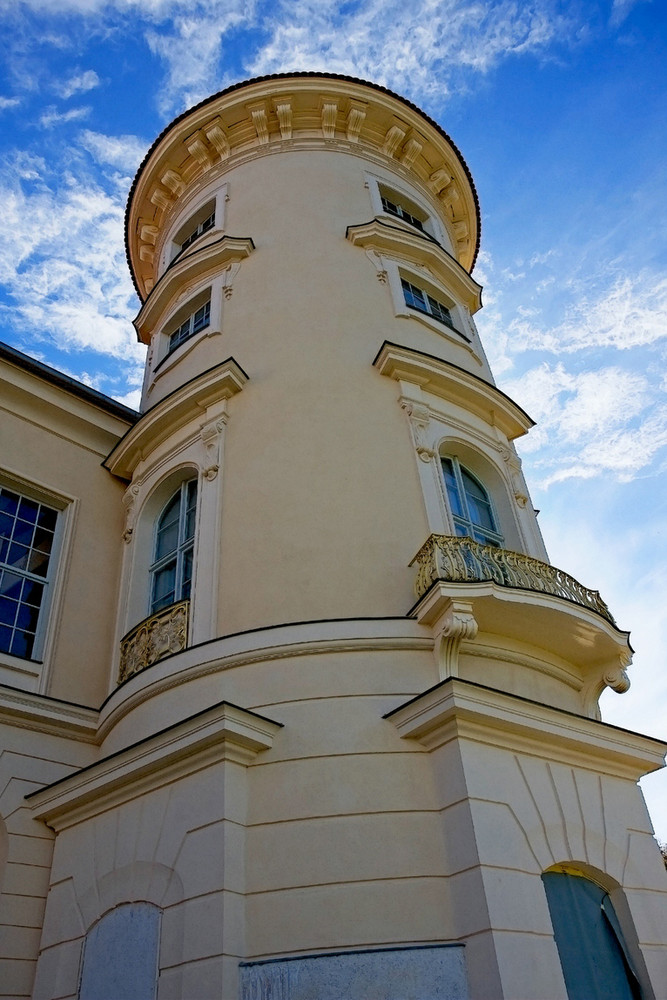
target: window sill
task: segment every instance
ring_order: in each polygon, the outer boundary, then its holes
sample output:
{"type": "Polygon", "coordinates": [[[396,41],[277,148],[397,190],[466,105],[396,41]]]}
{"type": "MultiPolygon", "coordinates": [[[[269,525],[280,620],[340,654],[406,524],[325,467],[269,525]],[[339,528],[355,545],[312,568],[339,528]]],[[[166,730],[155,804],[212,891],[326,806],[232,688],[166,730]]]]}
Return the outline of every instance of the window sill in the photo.
{"type": "Polygon", "coordinates": [[[438,334],[459,347],[463,348],[469,352],[478,364],[482,365],[483,361],[479,354],[473,349],[471,341],[463,334],[459,331],[436,319],[429,314],[406,306],[405,309],[397,313],[397,317],[410,320],[414,320],[422,323],[438,334]]]}

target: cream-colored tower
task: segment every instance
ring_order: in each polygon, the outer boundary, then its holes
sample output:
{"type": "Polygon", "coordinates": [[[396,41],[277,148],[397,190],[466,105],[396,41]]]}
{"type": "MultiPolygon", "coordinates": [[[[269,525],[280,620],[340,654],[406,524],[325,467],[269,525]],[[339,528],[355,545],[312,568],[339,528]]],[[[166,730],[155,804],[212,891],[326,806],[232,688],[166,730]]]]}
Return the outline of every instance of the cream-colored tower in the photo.
{"type": "Polygon", "coordinates": [[[73,709],[39,753],[47,761],[21,815],[55,836],[34,997],[113,997],[131,981],[137,997],[321,999],[345,997],[559,1000],[585,996],[665,996],[667,884],[636,779],[663,763],[663,744],[601,723],[596,702],[605,686],[625,691],[631,648],[599,596],[549,564],[513,442],[531,428],[531,419],[494,384],[472,317],[481,305],[481,288],[471,276],[479,241],[479,212],[472,178],[451,139],[416,107],[381,88],[342,77],[297,73],[252,81],[216,95],[174,121],[152,146],[134,181],[127,212],[128,259],[142,304],[135,327],[149,349],[141,414],[104,460],[111,485],[126,484],[119,561],[115,643],[88,665],[108,697],[75,724],[73,709]],[[559,925],[564,891],[579,921],[580,953],[559,925]],[[590,952],[603,956],[594,994],[578,972],[590,952]],[[600,895],[601,931],[580,901],[580,887],[600,895]]]}

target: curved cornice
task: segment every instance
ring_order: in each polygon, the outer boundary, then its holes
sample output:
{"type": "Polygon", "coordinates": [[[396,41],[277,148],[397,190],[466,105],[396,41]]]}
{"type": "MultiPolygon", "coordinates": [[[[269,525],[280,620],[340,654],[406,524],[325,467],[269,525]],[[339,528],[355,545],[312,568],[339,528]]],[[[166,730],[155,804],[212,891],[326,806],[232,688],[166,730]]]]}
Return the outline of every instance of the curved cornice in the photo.
{"type": "Polygon", "coordinates": [[[348,227],[346,237],[353,245],[388,255],[398,260],[402,260],[424,266],[462,301],[466,304],[472,315],[480,309],[482,288],[457,261],[438,242],[416,230],[390,224],[376,218],[367,223],[348,227]]]}
{"type": "Polygon", "coordinates": [[[375,160],[384,159],[400,166],[431,191],[440,204],[455,239],[455,254],[462,267],[471,271],[479,248],[480,214],[474,183],[463,157],[449,136],[414,104],[382,87],[350,77],[316,73],[297,73],[266,76],[238,84],[210,97],[174,120],[155,141],[138,170],[130,192],[126,214],[126,249],[133,280],[143,302],[155,281],[154,250],[170,210],[190,184],[213,168],[221,170],[243,158],[303,145],[363,150],[375,160]]]}
{"type": "Polygon", "coordinates": [[[232,357],[200,374],[171,393],[142,415],[138,422],[125,434],[102,464],[113,474],[125,480],[130,479],[136,466],[147,453],[195,417],[202,417],[207,407],[220,400],[226,400],[240,391],[248,380],[248,376],[232,357]]]}
{"type": "Polygon", "coordinates": [[[510,397],[488,382],[447,361],[419,351],[385,341],[373,362],[374,366],[384,375],[399,381],[416,383],[429,393],[456,403],[479,416],[492,426],[497,426],[510,441],[522,435],[534,426],[534,421],[510,397]]]}
{"type": "Polygon", "coordinates": [[[161,277],[148,296],[134,322],[138,338],[142,343],[149,344],[153,333],[173,299],[183,291],[184,282],[192,282],[212,274],[217,274],[231,264],[246,259],[254,249],[254,243],[250,237],[242,238],[224,236],[212,242],[208,242],[203,245],[197,244],[186,254],[179,256],[161,277]]]}

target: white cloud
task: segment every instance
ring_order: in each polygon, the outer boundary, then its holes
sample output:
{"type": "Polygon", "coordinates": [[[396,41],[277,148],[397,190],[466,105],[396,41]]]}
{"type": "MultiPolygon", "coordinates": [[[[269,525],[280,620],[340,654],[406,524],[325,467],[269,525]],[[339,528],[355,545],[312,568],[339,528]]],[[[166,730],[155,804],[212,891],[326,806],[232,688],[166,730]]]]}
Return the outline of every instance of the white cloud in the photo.
{"type": "Polygon", "coordinates": [[[0,95],[0,112],[17,106],[20,104],[20,98],[16,97],[11,98],[0,95]]]}
{"type": "Polygon", "coordinates": [[[126,264],[123,243],[123,203],[81,178],[55,190],[44,184],[35,192],[25,191],[15,174],[9,169],[0,179],[0,194],[5,225],[14,237],[11,246],[6,242],[0,245],[0,270],[5,288],[12,305],[3,308],[3,320],[20,334],[24,331],[51,340],[64,350],[90,350],[128,362],[132,369],[141,364],[145,351],[137,342],[131,320],[137,305],[126,264]]]}
{"type": "Polygon", "coordinates": [[[76,94],[87,92],[99,86],[101,82],[99,77],[94,70],[87,70],[71,77],[66,81],[54,85],[54,89],[59,96],[64,99],[68,99],[76,94]]]}
{"type": "Polygon", "coordinates": [[[562,362],[552,366],[545,362],[502,387],[526,408],[537,424],[520,447],[523,454],[530,455],[542,488],[572,478],[584,479],[610,475],[619,481],[628,481],[647,470],[667,443],[667,407],[658,388],[644,375],[609,366],[578,373],[567,370],[562,362]]]}
{"type": "Polygon", "coordinates": [[[282,1],[265,21],[272,37],[248,65],[249,72],[260,74],[285,71],[297,66],[302,69],[332,71],[366,78],[413,96],[436,96],[441,100],[453,86],[456,69],[466,66],[484,74],[509,54],[537,52],[556,37],[567,38],[566,22],[548,2],[520,5],[510,1],[488,4],[463,0],[417,0],[408,6],[401,0],[374,0],[341,8],[321,0],[282,1]]]}
{"type": "Polygon", "coordinates": [[[610,18],[610,26],[615,27],[620,26],[628,16],[633,8],[640,2],[645,2],[645,0],[613,0],[612,8],[610,18]]]}
{"type": "Polygon", "coordinates": [[[49,128],[69,122],[83,119],[89,115],[91,111],[90,107],[73,108],[65,112],[59,112],[55,107],[51,106],[41,115],[39,120],[41,125],[46,128],[49,128]]]}
{"type": "Polygon", "coordinates": [[[167,68],[167,78],[160,90],[159,105],[162,112],[166,114],[193,105],[221,87],[222,83],[219,69],[223,39],[226,33],[240,25],[250,23],[253,13],[253,4],[248,0],[230,0],[223,5],[217,4],[199,4],[188,14],[176,17],[165,31],[149,30],[146,34],[146,40],[152,52],[163,60],[167,68]]]}
{"type": "Polygon", "coordinates": [[[79,142],[93,157],[99,163],[107,163],[125,170],[134,172],[138,167],[149,146],[147,142],[132,135],[111,136],[85,129],[79,136],[79,142]]]}

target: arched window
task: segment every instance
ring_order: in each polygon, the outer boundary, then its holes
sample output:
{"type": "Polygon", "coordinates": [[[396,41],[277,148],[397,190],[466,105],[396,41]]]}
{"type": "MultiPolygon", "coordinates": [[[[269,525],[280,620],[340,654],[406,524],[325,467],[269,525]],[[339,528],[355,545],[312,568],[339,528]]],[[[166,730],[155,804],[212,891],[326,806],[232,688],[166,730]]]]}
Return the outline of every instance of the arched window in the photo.
{"type": "Polygon", "coordinates": [[[569,1000],[640,1000],[642,994],[638,979],[633,970],[626,942],[609,895],[605,889],[586,877],[565,872],[549,871],[542,875],[558,951],[569,1000]]]}
{"type": "Polygon", "coordinates": [[[152,564],[150,569],[151,577],[151,614],[173,603],[190,598],[192,575],[197,496],[197,481],[193,479],[182,483],[163,508],[157,520],[152,564]]]}
{"type": "Polygon", "coordinates": [[[445,485],[456,533],[460,536],[468,536],[483,544],[498,546],[503,545],[503,538],[498,528],[490,499],[482,484],[455,458],[443,457],[441,460],[445,485]]]}

